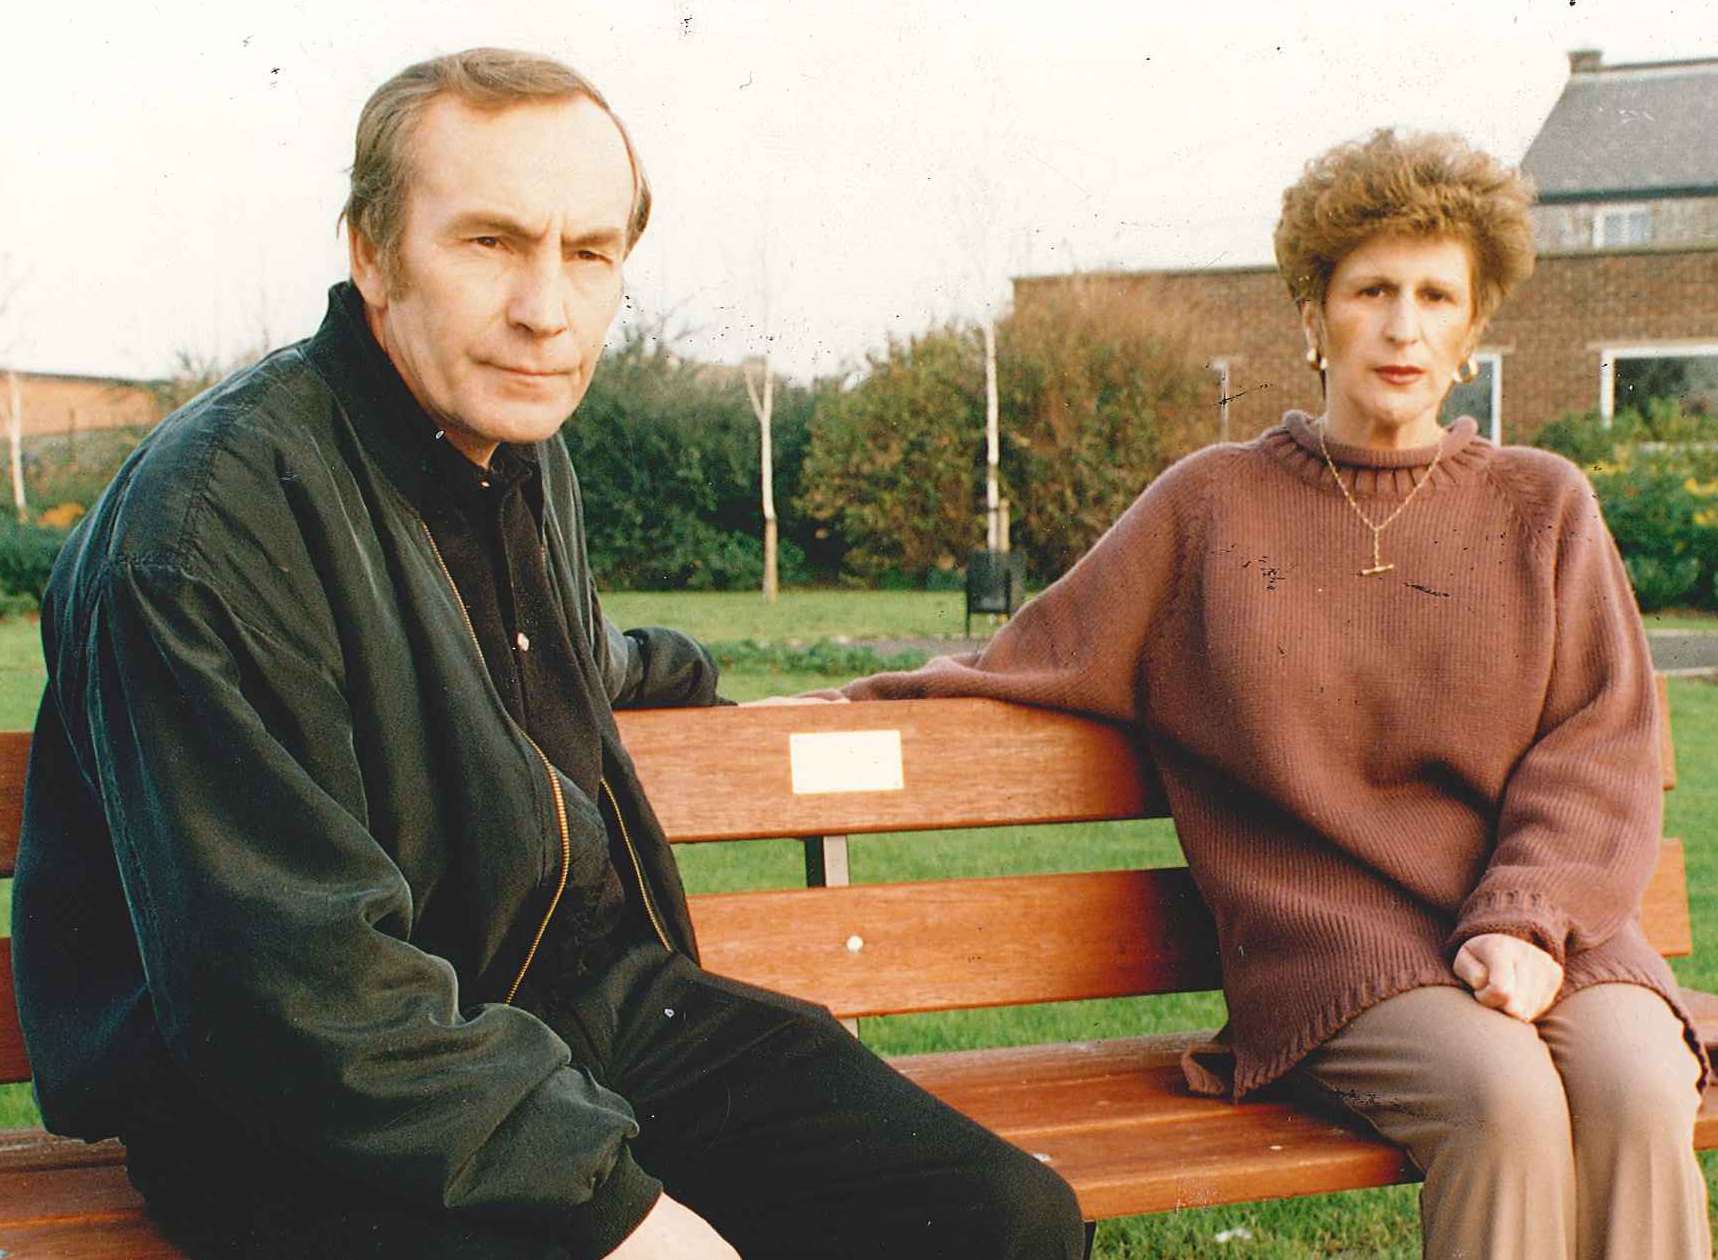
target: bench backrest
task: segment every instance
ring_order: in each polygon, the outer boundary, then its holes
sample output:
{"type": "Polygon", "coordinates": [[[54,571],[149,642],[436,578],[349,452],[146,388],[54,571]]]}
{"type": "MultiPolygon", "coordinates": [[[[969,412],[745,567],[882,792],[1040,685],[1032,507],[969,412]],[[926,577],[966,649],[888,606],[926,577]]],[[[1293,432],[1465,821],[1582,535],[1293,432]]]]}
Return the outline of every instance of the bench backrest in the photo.
{"type": "MultiPolygon", "coordinates": [[[[809,841],[866,833],[1162,817],[1166,806],[1153,776],[1128,738],[1115,727],[1071,716],[978,699],[875,704],[786,706],[622,713],[622,733],[669,838],[676,843],[791,838],[809,841]]],[[[1210,989],[1220,984],[1211,918],[1183,867],[708,894],[691,899],[705,963],[712,970],[817,1000],[845,1017],[1210,989]]],[[[1642,913],[1649,937],[1662,954],[1686,954],[1691,943],[1681,846],[1667,840],[1642,913]]],[[[10,874],[15,853],[28,735],[0,733],[0,874],[10,874]]],[[[0,940],[0,1081],[28,1078],[12,997],[8,942],[0,940]]],[[[1667,789],[1673,782],[1666,689],[1659,679],[1667,789]]]]}

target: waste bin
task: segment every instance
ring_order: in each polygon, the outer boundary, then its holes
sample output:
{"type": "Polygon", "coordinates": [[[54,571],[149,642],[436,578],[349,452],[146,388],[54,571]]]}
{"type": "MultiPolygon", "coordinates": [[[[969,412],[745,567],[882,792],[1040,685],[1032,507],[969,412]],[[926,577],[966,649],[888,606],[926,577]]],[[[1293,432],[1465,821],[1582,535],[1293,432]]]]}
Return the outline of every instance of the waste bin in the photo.
{"type": "Polygon", "coordinates": [[[989,550],[975,550],[970,553],[966,571],[966,635],[971,638],[971,618],[975,612],[1011,615],[1024,600],[1025,576],[1024,553],[989,550]]]}

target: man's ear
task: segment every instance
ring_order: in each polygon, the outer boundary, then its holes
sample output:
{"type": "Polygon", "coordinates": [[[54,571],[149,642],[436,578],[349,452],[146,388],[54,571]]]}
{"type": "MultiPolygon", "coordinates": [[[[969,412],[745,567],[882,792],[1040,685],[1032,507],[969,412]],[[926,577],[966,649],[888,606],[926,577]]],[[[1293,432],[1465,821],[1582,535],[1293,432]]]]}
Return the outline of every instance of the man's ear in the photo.
{"type": "Polygon", "coordinates": [[[347,225],[351,277],[367,306],[379,311],[387,308],[388,286],[379,249],[353,225],[347,225]]]}

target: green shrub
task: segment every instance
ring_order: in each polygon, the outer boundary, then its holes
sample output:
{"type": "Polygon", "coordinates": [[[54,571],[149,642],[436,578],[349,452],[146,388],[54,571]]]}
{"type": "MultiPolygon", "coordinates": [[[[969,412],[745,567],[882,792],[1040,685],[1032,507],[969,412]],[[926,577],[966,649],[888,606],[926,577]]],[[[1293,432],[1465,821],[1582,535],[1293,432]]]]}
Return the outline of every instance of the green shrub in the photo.
{"type": "Polygon", "coordinates": [[[33,509],[78,506],[88,510],[148,430],[142,428],[128,428],[29,438],[25,448],[26,482],[29,501],[33,509]]]}
{"type": "Polygon", "coordinates": [[[1608,427],[1595,415],[1567,415],[1542,428],[1534,444],[1563,454],[1586,468],[1609,527],[1622,554],[1641,608],[1647,612],[1679,604],[1718,609],[1718,419],[1680,411],[1674,404],[1655,399],[1645,414],[1621,412],[1608,427]]]}
{"type": "Polygon", "coordinates": [[[826,675],[835,678],[857,677],[885,670],[911,670],[923,665],[929,656],[924,650],[882,654],[870,647],[841,643],[825,639],[805,646],[747,640],[709,643],[708,648],[723,671],[736,670],[826,675]]]}
{"type": "MultiPolygon", "coordinates": [[[[761,539],[725,530],[683,511],[670,509],[642,528],[629,549],[597,554],[593,547],[594,562],[607,564],[603,579],[625,590],[740,590],[760,588],[763,575],[763,547],[761,539]]],[[[787,585],[806,582],[808,575],[802,550],[789,540],[778,539],[778,580],[787,585]]]]}
{"type": "Polygon", "coordinates": [[[66,535],[63,531],[25,524],[7,518],[0,520],[0,611],[13,612],[37,607],[48,580],[53,564],[66,535]]]}
{"type": "Polygon", "coordinates": [[[1638,440],[1639,416],[1630,410],[1617,416],[1611,426],[1605,426],[1597,413],[1568,413],[1544,425],[1533,438],[1533,445],[1561,454],[1584,468],[1591,469],[1615,461],[1619,446],[1628,447],[1638,440]]]}
{"type": "Polygon", "coordinates": [[[1650,612],[1687,603],[1701,576],[1701,565],[1694,556],[1667,557],[1636,554],[1625,557],[1624,561],[1641,610],[1650,612]]]}
{"type": "MultiPolygon", "coordinates": [[[[739,372],[679,357],[663,329],[633,327],[606,354],[579,409],[562,433],[581,480],[590,560],[600,584],[609,589],[642,590],[677,589],[718,590],[758,588],[763,576],[763,523],[759,489],[759,430],[739,372]]],[[[814,391],[780,380],[775,387],[772,425],[778,528],[778,571],[782,584],[803,583],[813,575],[807,556],[821,546],[813,524],[794,508],[814,391]]]]}
{"type": "MultiPolygon", "coordinates": [[[[1000,429],[999,493],[1012,504],[1012,544],[1034,576],[1049,581],[1070,567],[1163,468],[1217,436],[1210,375],[1169,316],[1168,295],[1078,280],[1038,288],[996,327],[1000,429]]],[[[905,339],[891,338],[883,352],[871,354],[858,380],[818,397],[796,507],[846,540],[841,571],[887,590],[961,581],[959,567],[985,539],[986,409],[982,329],[956,321],[905,339]]]]}

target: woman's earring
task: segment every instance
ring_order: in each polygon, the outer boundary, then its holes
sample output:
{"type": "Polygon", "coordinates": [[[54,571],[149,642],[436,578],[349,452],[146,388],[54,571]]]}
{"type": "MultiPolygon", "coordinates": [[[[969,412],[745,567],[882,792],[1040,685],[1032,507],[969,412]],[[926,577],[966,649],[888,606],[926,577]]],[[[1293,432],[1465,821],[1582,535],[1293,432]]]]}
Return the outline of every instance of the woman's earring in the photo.
{"type": "Polygon", "coordinates": [[[1324,356],[1320,355],[1316,347],[1309,346],[1304,357],[1309,367],[1322,373],[1328,369],[1328,361],[1324,356]]]}
{"type": "Polygon", "coordinates": [[[1470,383],[1478,378],[1480,371],[1476,356],[1470,354],[1462,365],[1458,367],[1452,375],[1453,382],[1461,386],[1470,383]]]}

